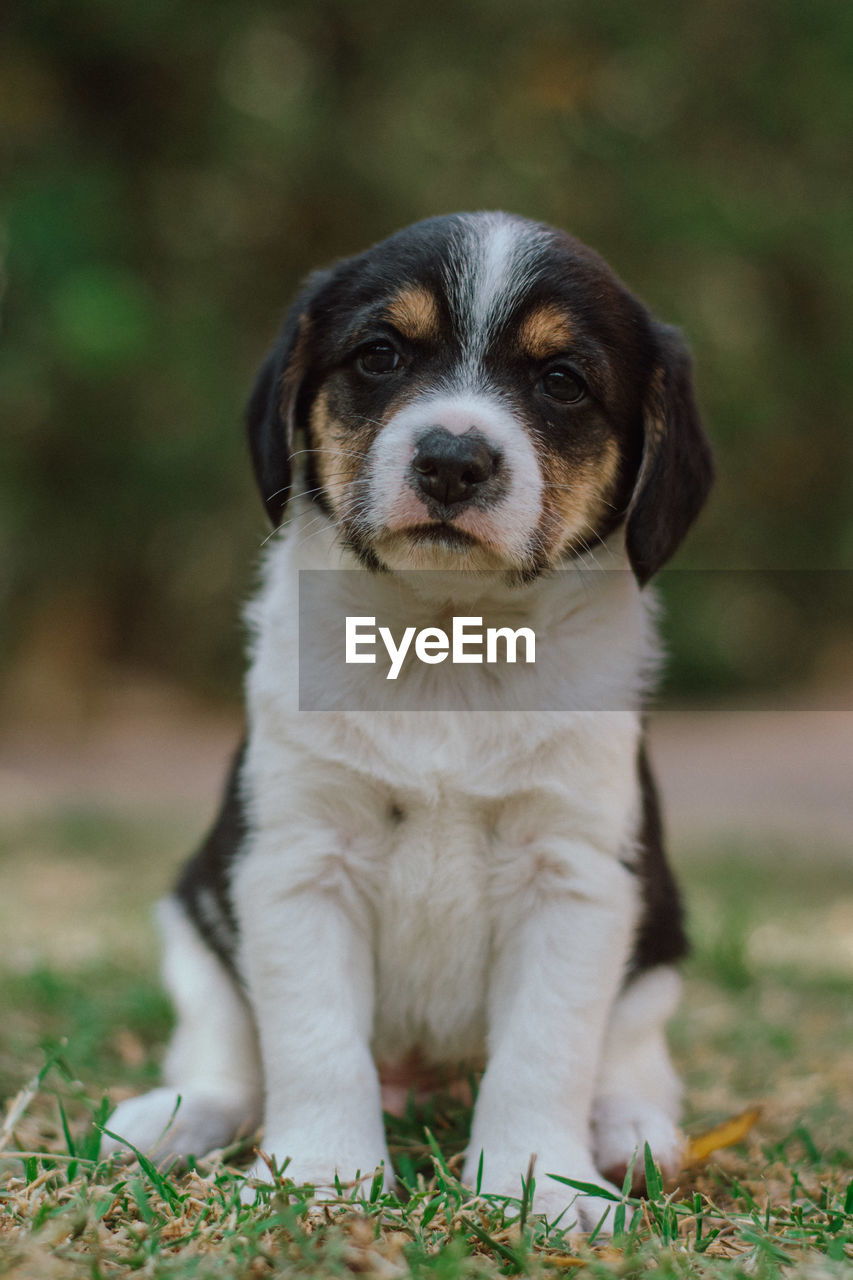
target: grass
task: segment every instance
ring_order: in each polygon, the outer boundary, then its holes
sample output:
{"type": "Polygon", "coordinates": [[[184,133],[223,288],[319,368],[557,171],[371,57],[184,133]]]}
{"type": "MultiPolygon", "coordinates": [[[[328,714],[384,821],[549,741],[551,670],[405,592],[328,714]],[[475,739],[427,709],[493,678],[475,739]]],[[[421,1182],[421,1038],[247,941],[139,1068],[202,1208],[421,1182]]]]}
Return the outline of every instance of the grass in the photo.
{"type": "Polygon", "coordinates": [[[23,894],[0,908],[6,967],[0,971],[0,1094],[8,1101],[32,1080],[29,1100],[21,1098],[0,1166],[0,1276],[104,1279],[138,1273],[147,1277],[363,1276],[441,1280],[508,1275],[541,1277],[583,1270],[589,1277],[824,1277],[849,1275],[853,1256],[853,954],[853,867],[827,855],[737,846],[694,851],[682,861],[696,951],[686,970],[685,1000],[672,1030],[674,1050],[688,1085],[686,1127],[695,1135],[745,1107],[761,1106],[761,1118],[742,1143],[691,1166],[672,1185],[661,1185],[650,1168],[650,1198],[637,1204],[631,1227],[606,1240],[576,1234],[570,1215],[554,1224],[529,1213],[527,1202],[477,1196],[457,1179],[470,1116],[463,1106],[445,1097],[388,1124],[392,1156],[403,1186],[393,1197],[368,1184],[318,1208],[308,1189],[283,1184],[251,1209],[239,1200],[249,1146],[182,1173],[145,1164],[135,1169],[98,1160],[99,1129],[109,1102],[154,1083],[171,1015],[156,980],[155,948],[144,914],[187,842],[182,824],[69,812],[9,829],[0,840],[0,860],[13,859],[23,894]]]}

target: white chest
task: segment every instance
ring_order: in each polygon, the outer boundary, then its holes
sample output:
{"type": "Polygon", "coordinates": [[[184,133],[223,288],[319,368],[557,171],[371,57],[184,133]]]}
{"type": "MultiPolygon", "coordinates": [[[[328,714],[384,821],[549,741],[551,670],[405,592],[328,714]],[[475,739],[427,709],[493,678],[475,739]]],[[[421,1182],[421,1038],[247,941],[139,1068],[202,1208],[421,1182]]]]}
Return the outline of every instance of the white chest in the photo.
{"type": "MultiPolygon", "coordinates": [[[[618,690],[620,711],[299,711],[297,694],[298,612],[290,567],[271,563],[267,587],[254,607],[255,649],[248,691],[250,730],[245,774],[255,835],[239,877],[247,887],[239,895],[247,914],[257,908],[268,917],[277,898],[306,890],[335,895],[369,941],[373,962],[373,1037],[376,1056],[391,1060],[417,1046],[435,1061],[455,1062],[480,1056],[487,1020],[489,972],[497,939],[518,928],[536,895],[598,893],[601,878],[631,844],[636,820],[637,695],[643,658],[632,638],[623,651],[600,638],[644,633],[644,612],[630,591],[611,592],[612,608],[592,599],[573,625],[563,666],[570,678],[578,671],[577,645],[593,677],[618,690]]],[[[364,574],[365,590],[380,589],[364,574]]]]}
{"type": "Polygon", "coordinates": [[[456,1062],[480,1056],[483,1049],[489,951],[493,924],[489,885],[493,849],[481,806],[455,798],[438,796],[430,803],[412,803],[398,823],[398,838],[393,840],[374,891],[376,980],[374,1050],[378,1059],[394,1061],[415,1047],[431,1059],[456,1062]]]}

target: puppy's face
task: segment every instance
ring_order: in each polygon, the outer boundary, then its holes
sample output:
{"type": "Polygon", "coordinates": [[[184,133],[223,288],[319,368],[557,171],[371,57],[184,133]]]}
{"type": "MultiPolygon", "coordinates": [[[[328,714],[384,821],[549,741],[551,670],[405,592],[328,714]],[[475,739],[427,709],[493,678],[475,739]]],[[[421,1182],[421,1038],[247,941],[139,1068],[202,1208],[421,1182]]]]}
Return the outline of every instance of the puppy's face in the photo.
{"type": "MultiPolygon", "coordinates": [[[[289,316],[280,345],[267,362],[250,407],[250,434],[259,481],[271,516],[281,518],[291,456],[306,457],[305,487],[335,522],[341,539],[371,568],[511,569],[527,577],[560,564],[601,541],[636,510],[641,489],[670,447],[665,438],[677,429],[683,438],[675,453],[689,455],[676,480],[697,511],[710,481],[710,461],[692,401],[685,355],[594,253],[560,231],[499,213],[438,218],[414,226],[313,280],[289,316]]],[[[684,493],[654,519],[671,521],[662,541],[681,540],[684,493]]],[[[653,565],[641,563],[648,549],[632,552],[629,526],[629,553],[643,581],[657,566],[661,549],[652,550],[653,565]]]]}

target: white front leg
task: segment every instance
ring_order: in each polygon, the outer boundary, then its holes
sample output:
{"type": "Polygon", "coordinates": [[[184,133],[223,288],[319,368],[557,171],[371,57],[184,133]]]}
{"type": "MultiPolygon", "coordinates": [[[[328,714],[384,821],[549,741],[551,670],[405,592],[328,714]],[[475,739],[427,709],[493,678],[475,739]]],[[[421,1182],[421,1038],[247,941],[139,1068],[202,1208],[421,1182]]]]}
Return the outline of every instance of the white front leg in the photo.
{"type": "MultiPolygon", "coordinates": [[[[234,883],[243,940],[242,961],[258,1026],[265,1083],[265,1114],[263,1148],[279,1165],[289,1158],[286,1175],[296,1181],[330,1188],[336,1176],[343,1182],[370,1175],[384,1162],[387,1178],[392,1177],[384,1133],[378,1076],[369,1047],[373,1015],[374,985],[371,938],[365,911],[360,909],[340,859],[333,854],[320,859],[312,880],[283,886],[282,862],[297,837],[291,832],[276,851],[265,832],[262,847],[250,851],[234,883]]],[[[267,1167],[259,1160],[249,1176],[269,1180],[267,1167]]]]}
{"type": "MultiPolygon", "coordinates": [[[[555,1218],[575,1199],[575,1191],[546,1177],[550,1173],[607,1186],[597,1172],[590,1151],[590,1114],[598,1063],[606,1022],[626,967],[636,914],[636,891],[633,877],[614,858],[587,847],[564,851],[556,868],[553,851],[540,860],[545,870],[533,874],[526,891],[505,907],[490,980],[488,1061],[476,1105],[464,1178],[473,1183],[483,1153],[483,1191],[518,1196],[532,1155],[536,1155],[536,1210],[555,1218]]],[[[576,1215],[588,1230],[607,1208],[606,1200],[579,1200],[564,1221],[564,1226],[576,1215]]],[[[531,853],[524,861],[534,868],[538,859],[531,853]]]]}

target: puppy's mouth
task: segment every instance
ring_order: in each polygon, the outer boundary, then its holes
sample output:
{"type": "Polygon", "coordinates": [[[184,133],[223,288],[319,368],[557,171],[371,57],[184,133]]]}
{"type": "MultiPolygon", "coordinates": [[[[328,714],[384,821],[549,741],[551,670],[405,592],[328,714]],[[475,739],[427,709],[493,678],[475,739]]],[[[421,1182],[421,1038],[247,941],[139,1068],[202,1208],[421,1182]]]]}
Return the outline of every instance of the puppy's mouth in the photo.
{"type": "MultiPolygon", "coordinates": [[[[512,568],[512,563],[503,551],[488,539],[446,520],[415,520],[415,521],[384,529],[370,538],[370,553],[383,567],[394,570],[423,569],[455,569],[501,571],[512,568]]],[[[359,546],[352,544],[357,553],[363,553],[366,545],[359,546]]]]}
{"type": "Polygon", "coordinates": [[[480,540],[473,534],[447,521],[436,520],[404,528],[398,531],[398,535],[405,537],[416,546],[434,546],[450,550],[467,550],[480,544],[480,540]]]}

